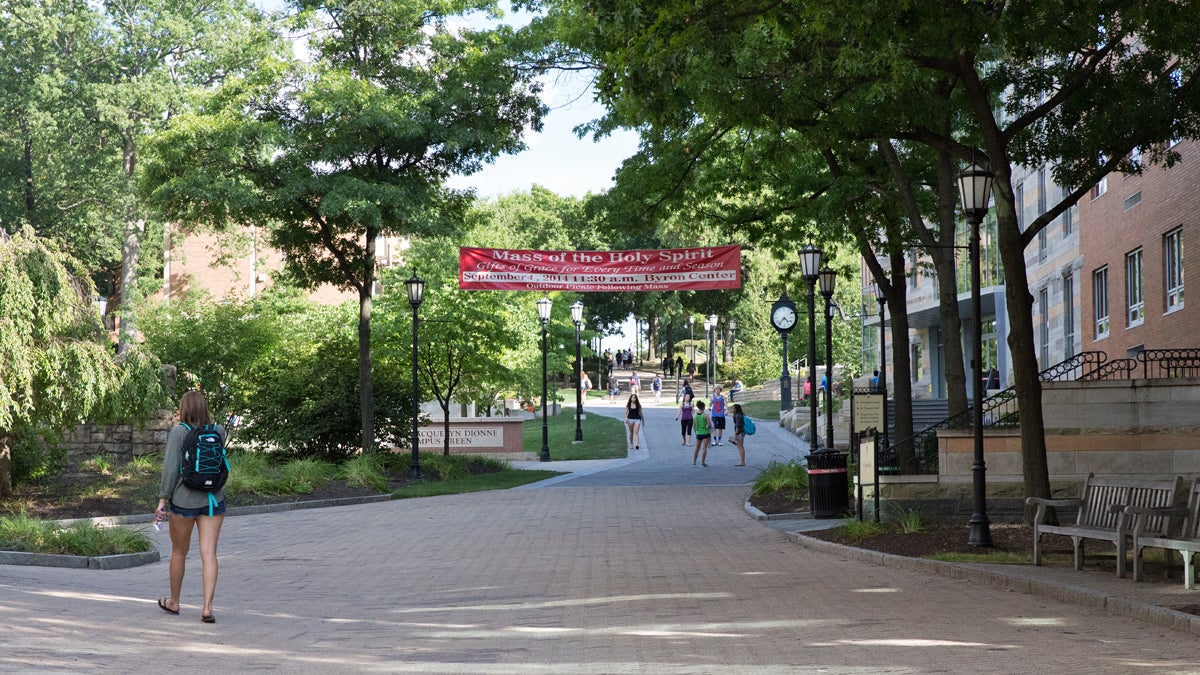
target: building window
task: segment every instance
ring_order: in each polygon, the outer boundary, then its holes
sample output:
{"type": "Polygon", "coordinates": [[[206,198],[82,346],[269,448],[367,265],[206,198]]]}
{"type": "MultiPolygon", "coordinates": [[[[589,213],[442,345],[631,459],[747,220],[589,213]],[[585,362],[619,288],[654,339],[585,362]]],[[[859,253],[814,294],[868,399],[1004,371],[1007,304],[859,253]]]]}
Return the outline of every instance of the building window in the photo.
{"type": "Polygon", "coordinates": [[[1023,232],[1025,228],[1024,199],[1024,193],[1023,184],[1017,184],[1014,189],[1014,197],[1018,228],[1023,232]]]}
{"type": "Polygon", "coordinates": [[[1065,238],[1072,233],[1074,228],[1073,217],[1073,212],[1074,206],[1070,206],[1063,211],[1062,218],[1062,233],[1065,238]]]}
{"type": "Polygon", "coordinates": [[[1168,313],[1184,306],[1184,281],[1182,228],[1177,228],[1164,235],[1164,247],[1166,307],[1168,313]]]}
{"type": "Polygon", "coordinates": [[[1139,203],[1140,203],[1142,196],[1141,191],[1139,191],[1124,200],[1123,205],[1123,210],[1128,210],[1139,203]]]}
{"type": "Polygon", "coordinates": [[[1144,298],[1142,282],[1142,249],[1140,248],[1126,254],[1126,289],[1127,327],[1134,327],[1140,325],[1144,322],[1144,298]]]}
{"type": "Polygon", "coordinates": [[[1044,227],[1038,231],[1038,260],[1039,264],[1043,264],[1047,261],[1048,243],[1048,236],[1046,228],[1044,227]]]}
{"type": "MultiPolygon", "coordinates": [[[[1093,186],[1092,195],[1093,199],[1100,197],[1107,192],[1107,175],[1105,175],[1093,186]]],[[[1105,155],[1101,154],[1098,161],[1098,166],[1102,166],[1107,163],[1107,158],[1105,155]]]]}
{"type": "Polygon", "coordinates": [[[1108,337],[1110,328],[1108,290],[1108,270],[1106,266],[1093,271],[1093,291],[1095,326],[1095,339],[1099,340],[1108,337]]]}
{"type": "Polygon", "coordinates": [[[1072,274],[1068,273],[1063,276],[1063,319],[1064,341],[1064,359],[1068,359],[1075,355],[1074,341],[1075,337],[1074,304],[1074,280],[1072,274]]]}
{"type": "Polygon", "coordinates": [[[1047,189],[1046,170],[1044,165],[1038,170],[1038,195],[1037,199],[1038,213],[1039,217],[1046,212],[1047,206],[1047,189]]]}
{"type": "Polygon", "coordinates": [[[914,343],[911,348],[911,378],[913,383],[919,382],[922,377],[922,362],[923,346],[919,343],[914,343]]]}
{"type": "Polygon", "coordinates": [[[1040,316],[1038,329],[1039,345],[1039,355],[1041,369],[1048,367],[1050,358],[1049,341],[1049,300],[1048,289],[1044,288],[1039,291],[1038,297],[1040,310],[1039,311],[1040,316]]]}

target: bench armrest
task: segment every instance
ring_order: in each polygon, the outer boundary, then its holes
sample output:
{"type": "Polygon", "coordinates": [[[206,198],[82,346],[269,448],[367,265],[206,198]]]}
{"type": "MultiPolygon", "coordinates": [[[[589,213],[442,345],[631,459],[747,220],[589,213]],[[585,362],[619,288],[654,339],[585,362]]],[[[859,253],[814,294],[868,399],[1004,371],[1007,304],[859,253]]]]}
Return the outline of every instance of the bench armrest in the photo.
{"type": "Polygon", "coordinates": [[[1083,502],[1081,498],[1051,499],[1032,497],[1026,498],[1026,504],[1032,506],[1061,507],[1076,507],[1081,506],[1083,502]]]}
{"type": "Polygon", "coordinates": [[[1125,506],[1124,513],[1132,515],[1161,516],[1165,516],[1169,517],[1176,516],[1182,517],[1187,515],[1188,511],[1186,507],[1158,507],[1136,506],[1125,506]]]}
{"type": "Polygon", "coordinates": [[[1035,526],[1045,523],[1045,518],[1049,507],[1079,507],[1083,503],[1081,498],[1057,499],[1050,499],[1034,497],[1030,497],[1026,499],[1026,504],[1037,507],[1034,519],[1035,526]]]}
{"type": "Polygon", "coordinates": [[[1183,518],[1188,517],[1188,509],[1184,507],[1158,507],[1136,506],[1131,505],[1124,508],[1124,515],[1133,517],[1131,533],[1135,538],[1140,537],[1145,530],[1150,517],[1183,518]]]}

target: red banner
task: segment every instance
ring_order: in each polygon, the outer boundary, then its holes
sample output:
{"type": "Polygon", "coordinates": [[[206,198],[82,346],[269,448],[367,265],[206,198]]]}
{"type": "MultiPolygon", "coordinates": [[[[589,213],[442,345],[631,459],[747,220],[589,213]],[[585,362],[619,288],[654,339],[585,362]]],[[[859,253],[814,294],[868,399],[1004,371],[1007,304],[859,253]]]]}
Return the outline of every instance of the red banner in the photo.
{"type": "Polygon", "coordinates": [[[583,292],[708,290],[740,288],[740,246],[732,245],[717,247],[620,251],[538,251],[460,247],[460,265],[459,288],[467,290],[561,290],[583,292]]]}

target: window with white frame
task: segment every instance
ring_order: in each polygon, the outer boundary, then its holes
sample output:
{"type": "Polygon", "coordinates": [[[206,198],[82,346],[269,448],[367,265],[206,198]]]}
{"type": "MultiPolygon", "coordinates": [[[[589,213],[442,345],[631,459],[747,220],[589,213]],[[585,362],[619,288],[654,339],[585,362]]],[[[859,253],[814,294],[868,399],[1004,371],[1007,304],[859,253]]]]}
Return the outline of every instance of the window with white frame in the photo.
{"type": "Polygon", "coordinates": [[[1095,336],[1096,340],[1108,337],[1110,326],[1108,291],[1108,270],[1105,266],[1093,271],[1093,291],[1095,326],[1095,336]]]}
{"type": "MultiPolygon", "coordinates": [[[[1092,195],[1093,199],[1100,197],[1107,192],[1107,175],[1105,175],[1093,186],[1092,195]]],[[[1102,166],[1107,163],[1107,158],[1105,155],[1101,154],[1098,159],[1098,165],[1102,166]]]]}
{"type": "Polygon", "coordinates": [[[1063,311],[1064,359],[1071,358],[1075,353],[1074,341],[1075,337],[1075,319],[1074,315],[1075,305],[1074,301],[1075,285],[1074,278],[1071,273],[1066,273],[1063,278],[1062,288],[1063,298],[1063,311]]]}
{"type": "Polygon", "coordinates": [[[1184,306],[1184,281],[1182,227],[1173,230],[1164,235],[1164,276],[1166,299],[1166,311],[1171,312],[1184,306]]]}
{"type": "Polygon", "coordinates": [[[1140,325],[1144,322],[1144,297],[1142,281],[1143,262],[1142,249],[1139,248],[1126,254],[1125,264],[1126,280],[1127,327],[1132,327],[1140,325]]]}

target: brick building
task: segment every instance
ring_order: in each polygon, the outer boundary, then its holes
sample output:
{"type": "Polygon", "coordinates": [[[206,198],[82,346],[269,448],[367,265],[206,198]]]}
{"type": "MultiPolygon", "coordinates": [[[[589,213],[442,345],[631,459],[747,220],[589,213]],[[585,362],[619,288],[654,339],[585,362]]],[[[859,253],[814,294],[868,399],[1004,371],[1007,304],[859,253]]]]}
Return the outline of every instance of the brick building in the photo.
{"type": "Polygon", "coordinates": [[[1109,174],[1079,203],[1080,245],[1087,276],[1083,283],[1082,318],[1083,349],[1105,352],[1109,359],[1130,357],[1142,349],[1184,348],[1200,346],[1200,306],[1186,307],[1184,300],[1185,242],[1200,239],[1200,194],[1194,188],[1200,180],[1200,149],[1194,141],[1182,141],[1172,147],[1183,159],[1172,168],[1148,167],[1143,175],[1109,174]]]}
{"type": "MultiPolygon", "coordinates": [[[[168,230],[164,243],[163,298],[180,298],[195,288],[206,290],[215,298],[231,296],[242,298],[253,297],[271,284],[273,275],[284,267],[283,255],[265,244],[266,233],[254,227],[237,232],[220,234],[185,234],[168,230]]],[[[358,300],[356,294],[326,284],[310,293],[311,299],[324,305],[358,300]]],[[[399,239],[381,239],[377,244],[377,261],[382,268],[399,262],[398,254],[404,247],[399,239]]]]}

